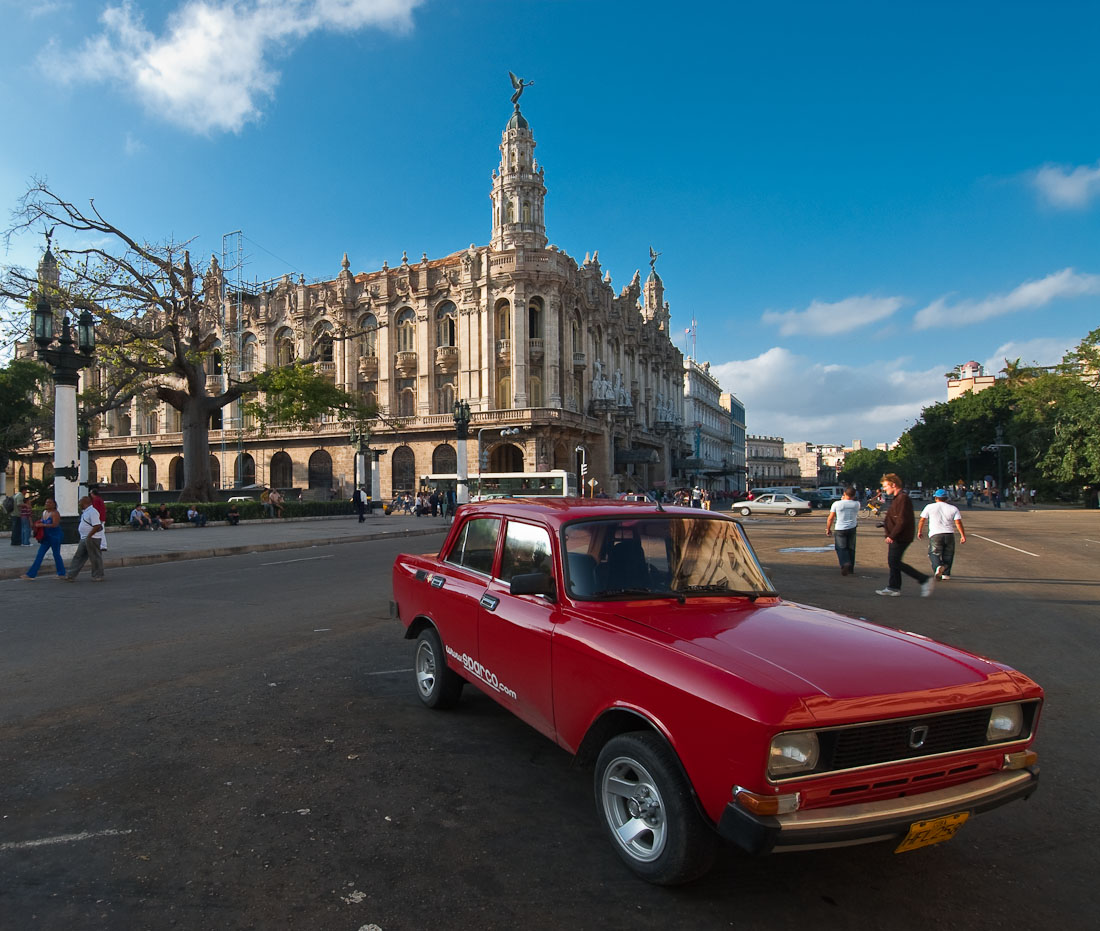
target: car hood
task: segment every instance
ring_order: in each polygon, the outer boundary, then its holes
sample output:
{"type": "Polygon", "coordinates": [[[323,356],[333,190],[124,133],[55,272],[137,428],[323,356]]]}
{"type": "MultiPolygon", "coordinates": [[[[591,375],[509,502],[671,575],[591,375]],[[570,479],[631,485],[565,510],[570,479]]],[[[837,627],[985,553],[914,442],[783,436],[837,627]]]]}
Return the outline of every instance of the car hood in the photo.
{"type": "Polygon", "coordinates": [[[905,696],[920,692],[923,704],[935,704],[937,694],[945,706],[957,706],[961,698],[976,703],[1018,697],[1030,680],[1005,666],[915,634],[900,631],[815,608],[775,599],[757,601],[695,598],[683,604],[646,602],[643,612],[618,611],[622,621],[650,629],[652,636],[673,648],[748,681],[802,700],[803,707],[847,715],[864,703],[881,715],[891,709],[884,696],[898,697],[897,714],[907,713],[905,696]]]}

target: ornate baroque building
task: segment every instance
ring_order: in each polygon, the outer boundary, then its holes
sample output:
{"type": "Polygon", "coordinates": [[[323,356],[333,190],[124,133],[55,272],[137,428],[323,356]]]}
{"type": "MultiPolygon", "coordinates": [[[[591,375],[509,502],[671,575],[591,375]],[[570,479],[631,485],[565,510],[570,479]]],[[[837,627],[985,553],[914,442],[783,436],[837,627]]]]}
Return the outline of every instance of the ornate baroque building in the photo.
{"type": "MultiPolygon", "coordinates": [[[[669,465],[682,457],[684,358],[669,339],[669,310],[655,266],[643,284],[639,273],[616,295],[595,254],[580,263],[547,241],[544,206],[547,191],[543,170],[534,157],[536,140],[517,103],[502,133],[499,165],[492,173],[489,245],[473,245],[439,259],[427,258],[354,274],[346,253],[335,279],[311,283],[286,277],[252,287],[232,281],[214,258],[204,283],[224,360],[206,374],[212,389],[233,378],[321,350],[320,370],[345,388],[377,403],[384,415],[370,438],[373,493],[385,497],[417,488],[424,475],[456,472],[454,401],[464,398],[472,409],[468,472],[493,471],[568,470],[579,474],[582,446],[597,492],[678,483],[669,465]]],[[[215,486],[262,484],[349,496],[352,488],[354,451],[345,429],[337,423],[317,423],[313,430],[252,430],[232,404],[212,426],[210,444],[215,486]]],[[[140,399],[109,415],[89,444],[90,480],[118,484],[138,481],[137,443],[151,443],[151,487],[182,488],[180,416],[169,406],[140,399]]],[[[30,465],[37,474],[48,457],[39,456],[30,465]]]]}

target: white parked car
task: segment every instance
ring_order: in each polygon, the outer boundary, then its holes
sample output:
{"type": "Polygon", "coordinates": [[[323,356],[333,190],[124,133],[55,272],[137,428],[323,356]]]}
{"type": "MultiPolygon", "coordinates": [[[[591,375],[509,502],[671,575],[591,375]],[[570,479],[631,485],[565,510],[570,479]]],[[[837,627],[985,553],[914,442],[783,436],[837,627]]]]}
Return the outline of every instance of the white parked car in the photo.
{"type": "Polygon", "coordinates": [[[765,514],[784,514],[788,516],[794,516],[811,513],[812,507],[808,501],[790,494],[774,493],[762,495],[751,501],[742,501],[737,503],[733,510],[744,517],[754,513],[765,514]]]}

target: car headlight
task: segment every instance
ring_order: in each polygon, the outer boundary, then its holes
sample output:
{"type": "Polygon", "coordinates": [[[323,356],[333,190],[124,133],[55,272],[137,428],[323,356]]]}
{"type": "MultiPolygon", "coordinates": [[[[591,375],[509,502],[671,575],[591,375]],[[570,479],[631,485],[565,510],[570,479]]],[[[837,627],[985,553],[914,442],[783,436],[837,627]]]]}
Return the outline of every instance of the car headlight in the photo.
{"type": "Polygon", "coordinates": [[[1020,735],[1023,725],[1023,713],[1022,706],[1016,703],[995,706],[992,710],[987,730],[987,740],[994,743],[1014,738],[1020,735]]]}
{"type": "Polygon", "coordinates": [[[768,774],[772,778],[795,773],[809,771],[816,766],[819,756],[819,745],[816,732],[791,732],[778,735],[772,740],[769,751],[768,774]]]}

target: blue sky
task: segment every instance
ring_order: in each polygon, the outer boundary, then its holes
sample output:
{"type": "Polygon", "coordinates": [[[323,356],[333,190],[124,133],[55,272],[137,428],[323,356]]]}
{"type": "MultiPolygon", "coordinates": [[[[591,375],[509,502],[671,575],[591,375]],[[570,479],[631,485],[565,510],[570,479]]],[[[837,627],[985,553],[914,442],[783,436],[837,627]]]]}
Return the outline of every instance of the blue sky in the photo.
{"type": "MultiPolygon", "coordinates": [[[[1051,364],[1100,322],[1100,122],[1098,115],[1100,7],[1086,3],[670,3],[555,0],[136,0],[0,0],[0,118],[7,131],[0,153],[0,208],[11,209],[34,176],[75,202],[92,198],[109,219],[141,239],[191,241],[194,255],[221,253],[223,233],[243,230],[249,280],[301,271],[308,278],[334,276],[346,250],[356,273],[422,256],[437,257],[489,238],[489,180],[510,108],[508,70],[536,83],[522,97],[546,173],[548,237],[578,259],[594,249],[619,290],[657,249],[678,345],[691,352],[683,330],[698,320],[695,354],[746,404],[749,431],[818,442],[892,442],[929,404],[946,398],[945,372],[972,358],[996,372],[1007,358],[1051,364]]],[[[16,237],[0,264],[34,264],[42,239],[16,237]]]]}

